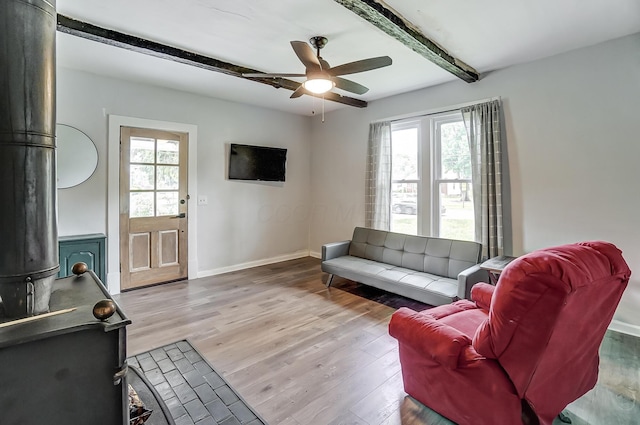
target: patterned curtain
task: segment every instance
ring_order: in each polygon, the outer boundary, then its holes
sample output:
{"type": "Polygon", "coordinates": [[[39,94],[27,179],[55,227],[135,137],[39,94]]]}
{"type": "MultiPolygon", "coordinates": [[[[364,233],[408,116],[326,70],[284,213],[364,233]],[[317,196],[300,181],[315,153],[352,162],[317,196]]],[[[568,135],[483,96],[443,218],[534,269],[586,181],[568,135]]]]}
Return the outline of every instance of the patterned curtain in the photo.
{"type": "Polygon", "coordinates": [[[483,246],[483,259],[503,255],[504,246],[503,239],[502,170],[502,151],[501,147],[502,139],[500,120],[501,112],[500,100],[494,100],[489,102],[465,107],[461,109],[464,119],[470,146],[472,165],[472,175],[473,197],[475,209],[475,221],[476,241],[481,242],[483,246]]]}
{"type": "Polygon", "coordinates": [[[379,123],[371,123],[370,128],[368,146],[366,177],[365,208],[365,226],[371,228],[386,230],[390,230],[390,209],[391,187],[391,126],[390,122],[383,122],[379,123]]]}

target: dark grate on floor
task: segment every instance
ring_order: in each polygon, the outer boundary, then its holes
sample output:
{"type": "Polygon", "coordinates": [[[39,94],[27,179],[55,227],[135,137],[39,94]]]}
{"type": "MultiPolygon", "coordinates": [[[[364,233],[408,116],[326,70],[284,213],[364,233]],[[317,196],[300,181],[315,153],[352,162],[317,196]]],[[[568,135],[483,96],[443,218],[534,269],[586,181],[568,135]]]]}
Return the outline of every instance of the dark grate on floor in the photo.
{"type": "Polygon", "coordinates": [[[217,373],[188,341],[180,341],[127,359],[129,364],[139,368],[155,388],[168,407],[177,425],[267,425],[245,402],[225,380],[217,373]]]}

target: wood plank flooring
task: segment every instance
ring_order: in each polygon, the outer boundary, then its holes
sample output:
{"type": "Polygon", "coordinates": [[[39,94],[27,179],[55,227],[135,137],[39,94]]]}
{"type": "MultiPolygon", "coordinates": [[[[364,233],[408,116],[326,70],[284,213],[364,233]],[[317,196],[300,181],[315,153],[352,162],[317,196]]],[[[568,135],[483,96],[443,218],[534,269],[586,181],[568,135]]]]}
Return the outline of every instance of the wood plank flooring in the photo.
{"type": "MultiPolygon", "coordinates": [[[[272,425],[334,425],[341,424],[364,425],[448,425],[453,423],[408,397],[403,390],[396,341],[387,334],[388,320],[396,309],[339,289],[350,282],[336,278],[332,288],[325,288],[326,275],[320,271],[319,260],[309,257],[211,277],[140,289],[114,297],[134,323],[128,329],[128,354],[132,355],[187,338],[253,407],[272,425]]],[[[635,398],[640,395],[639,356],[640,345],[636,338],[613,333],[604,343],[600,382],[594,390],[570,406],[573,423],[579,425],[638,424],[638,403],[635,398]]]]}

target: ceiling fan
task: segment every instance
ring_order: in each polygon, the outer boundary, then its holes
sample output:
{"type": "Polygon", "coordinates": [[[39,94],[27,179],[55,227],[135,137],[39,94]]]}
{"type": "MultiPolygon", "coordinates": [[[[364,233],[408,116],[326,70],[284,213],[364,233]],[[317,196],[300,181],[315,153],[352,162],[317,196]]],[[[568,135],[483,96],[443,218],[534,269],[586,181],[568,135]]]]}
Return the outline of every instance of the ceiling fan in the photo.
{"type": "Polygon", "coordinates": [[[334,87],[360,95],[365,93],[370,89],[358,83],[341,77],[345,75],[368,71],[392,65],[392,59],[387,56],[376,57],[352,62],[332,67],[320,55],[320,50],[327,44],[328,38],[321,36],[315,36],[308,41],[316,50],[316,54],[307,43],[302,41],[290,41],[292,48],[306,69],[304,74],[286,73],[252,73],[242,74],[243,77],[254,78],[271,78],[304,77],[308,78],[289,97],[296,98],[306,94],[314,95],[326,93],[334,87]]]}

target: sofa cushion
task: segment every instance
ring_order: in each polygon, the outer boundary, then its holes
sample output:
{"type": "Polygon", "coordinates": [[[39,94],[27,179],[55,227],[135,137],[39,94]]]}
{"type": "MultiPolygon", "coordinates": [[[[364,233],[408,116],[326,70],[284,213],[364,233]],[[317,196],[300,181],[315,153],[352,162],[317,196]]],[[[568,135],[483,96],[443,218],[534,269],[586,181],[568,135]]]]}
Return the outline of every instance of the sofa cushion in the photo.
{"type": "Polygon", "coordinates": [[[459,241],[452,241],[449,264],[448,276],[454,278],[462,271],[478,263],[480,259],[480,251],[477,243],[466,241],[459,241]]]}
{"type": "Polygon", "coordinates": [[[401,266],[407,268],[412,269],[418,271],[424,271],[424,257],[425,257],[423,253],[417,253],[403,252],[402,257],[401,266]]]}
{"type": "Polygon", "coordinates": [[[445,296],[449,297],[453,299],[457,296],[458,286],[457,280],[441,276],[420,272],[415,272],[404,277],[400,281],[400,283],[418,286],[421,288],[440,293],[445,296]]]}
{"type": "Polygon", "coordinates": [[[416,253],[421,255],[425,253],[427,244],[428,238],[424,237],[407,235],[405,241],[404,251],[408,253],[416,253]]]}
{"type": "Polygon", "coordinates": [[[425,251],[427,255],[432,257],[449,258],[451,251],[452,240],[446,239],[432,238],[428,238],[427,245],[425,251]]]}
{"type": "Polygon", "coordinates": [[[384,262],[383,257],[384,247],[382,246],[378,246],[370,244],[367,244],[366,248],[365,249],[365,254],[364,258],[380,262],[384,262]]]}
{"type": "Polygon", "coordinates": [[[369,233],[367,237],[367,243],[371,245],[383,247],[386,239],[389,233],[390,232],[373,229],[369,229],[369,233]]]}
{"type": "Polygon", "coordinates": [[[365,251],[367,244],[367,240],[368,234],[370,229],[355,227],[353,235],[349,249],[349,255],[358,257],[365,258],[365,251]]]}
{"type": "Polygon", "coordinates": [[[385,248],[390,248],[388,249],[399,251],[403,251],[405,245],[406,235],[397,233],[392,233],[388,233],[384,243],[385,248]]]}
{"type": "Polygon", "coordinates": [[[382,261],[386,263],[391,264],[395,266],[403,266],[403,251],[389,248],[383,248],[383,254],[382,261]]]}

